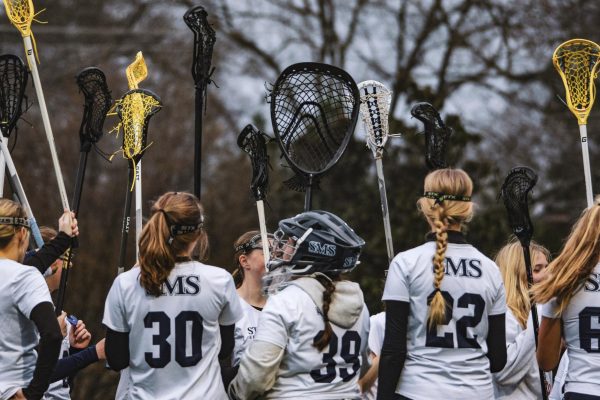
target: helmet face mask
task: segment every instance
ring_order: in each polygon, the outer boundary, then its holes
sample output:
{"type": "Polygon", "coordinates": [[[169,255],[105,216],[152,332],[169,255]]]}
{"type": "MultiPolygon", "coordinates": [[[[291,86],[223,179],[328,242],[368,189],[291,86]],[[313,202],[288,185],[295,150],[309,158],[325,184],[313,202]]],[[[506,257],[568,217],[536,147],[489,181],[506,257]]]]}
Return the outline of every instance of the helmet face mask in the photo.
{"type": "Polygon", "coordinates": [[[271,294],[286,286],[288,281],[295,276],[304,276],[320,273],[331,276],[352,271],[359,262],[360,253],[365,242],[342,220],[333,214],[323,211],[309,211],[287,219],[280,221],[279,228],[275,233],[271,255],[267,268],[268,272],[263,279],[263,287],[265,291],[271,294]]]}

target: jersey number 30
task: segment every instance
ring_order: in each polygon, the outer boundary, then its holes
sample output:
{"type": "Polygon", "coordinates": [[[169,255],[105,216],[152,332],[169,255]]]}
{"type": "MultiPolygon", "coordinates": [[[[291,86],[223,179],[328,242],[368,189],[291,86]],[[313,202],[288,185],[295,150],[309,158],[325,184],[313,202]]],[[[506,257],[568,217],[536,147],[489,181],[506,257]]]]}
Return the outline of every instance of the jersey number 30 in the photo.
{"type": "MultiPolygon", "coordinates": [[[[182,367],[190,367],[195,365],[202,359],[202,350],[203,320],[200,314],[195,311],[181,311],[175,319],[175,361],[182,367]],[[191,354],[188,356],[186,347],[187,339],[188,323],[191,323],[191,354]]],[[[171,360],[171,345],[167,340],[171,333],[171,320],[165,312],[148,312],[144,319],[144,324],[145,328],[153,328],[154,324],[158,324],[158,333],[152,336],[152,344],[159,347],[158,357],[154,357],[153,352],[145,352],[145,359],[148,365],[153,368],[164,368],[171,360]]]]}
{"type": "MultiPolygon", "coordinates": [[[[359,354],[361,346],[361,338],[359,333],[355,331],[350,330],[345,332],[341,339],[341,349],[340,356],[346,363],[351,365],[351,368],[339,367],[339,375],[345,383],[350,381],[356,374],[360,368],[359,354]]],[[[337,364],[334,358],[338,353],[339,339],[333,331],[330,339],[328,351],[323,353],[323,363],[326,364],[325,373],[322,373],[321,369],[314,369],[309,373],[316,383],[331,383],[336,377],[338,373],[336,366],[337,364]]],[[[320,330],[314,340],[317,341],[325,332],[320,330]]]]}

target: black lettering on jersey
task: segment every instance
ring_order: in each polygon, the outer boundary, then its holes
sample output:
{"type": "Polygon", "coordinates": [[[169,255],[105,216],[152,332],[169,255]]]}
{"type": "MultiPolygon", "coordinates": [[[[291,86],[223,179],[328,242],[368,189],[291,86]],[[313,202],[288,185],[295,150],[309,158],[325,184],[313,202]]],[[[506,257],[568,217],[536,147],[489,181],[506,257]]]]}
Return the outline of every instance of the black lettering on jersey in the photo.
{"type": "Polygon", "coordinates": [[[584,291],[591,292],[600,292],[600,274],[592,273],[589,277],[586,282],[584,287],[584,291]]]}
{"type": "Polygon", "coordinates": [[[477,259],[469,259],[461,258],[456,265],[451,258],[447,257],[446,259],[445,274],[460,277],[466,277],[479,278],[482,276],[481,265],[481,261],[477,259]]]}
{"type": "Polygon", "coordinates": [[[197,295],[200,291],[200,281],[198,276],[194,275],[180,275],[173,281],[168,280],[164,283],[163,288],[163,294],[168,295],[197,295]]]}
{"type": "Polygon", "coordinates": [[[247,329],[247,333],[250,339],[253,339],[257,329],[256,327],[248,327],[247,329]]]}

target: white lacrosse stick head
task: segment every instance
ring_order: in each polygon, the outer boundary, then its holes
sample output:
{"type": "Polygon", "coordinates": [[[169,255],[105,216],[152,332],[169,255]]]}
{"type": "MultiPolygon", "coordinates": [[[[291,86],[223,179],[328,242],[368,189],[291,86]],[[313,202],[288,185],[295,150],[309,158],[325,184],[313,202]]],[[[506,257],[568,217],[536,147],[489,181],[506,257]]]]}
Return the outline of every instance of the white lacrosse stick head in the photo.
{"type": "Polygon", "coordinates": [[[375,158],[382,158],[383,150],[389,136],[389,114],[392,92],[383,84],[377,81],[369,80],[358,84],[360,95],[360,112],[366,133],[366,145],[372,151],[375,158]]]}

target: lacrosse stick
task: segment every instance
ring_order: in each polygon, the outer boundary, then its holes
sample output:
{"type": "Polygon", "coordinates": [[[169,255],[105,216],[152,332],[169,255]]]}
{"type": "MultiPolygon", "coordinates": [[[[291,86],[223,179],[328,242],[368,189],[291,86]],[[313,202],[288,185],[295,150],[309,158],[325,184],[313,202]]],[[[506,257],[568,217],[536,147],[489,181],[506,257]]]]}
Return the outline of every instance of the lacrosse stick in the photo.
{"type": "Polygon", "coordinates": [[[278,78],[270,95],[272,125],[282,153],[296,174],[304,180],[303,185],[306,191],[304,211],[309,211],[312,206],[312,188],[315,180],[336,164],[343,154],[354,130],[358,116],[360,99],[358,89],[354,80],[346,71],[330,65],[317,63],[299,63],[287,67],[278,78]]]}
{"type": "Polygon", "coordinates": [[[594,81],[597,75],[597,71],[600,60],[600,46],[594,42],[582,39],[573,39],[563,43],[557,47],[553,54],[552,60],[555,67],[561,77],[566,90],[566,99],[568,107],[578,120],[582,151],[587,204],[588,208],[593,205],[593,194],[587,136],[587,119],[594,102],[596,91],[594,81]]]}
{"type": "MultiPolygon", "coordinates": [[[[90,67],[82,70],[77,76],[76,81],[80,91],[84,96],[84,111],[79,133],[80,139],[80,154],[72,203],[75,215],[79,216],[80,203],[88,156],[91,149],[100,139],[103,133],[103,127],[106,115],[111,106],[112,100],[106,81],[104,73],[99,69],[94,67],[90,67]]],[[[55,310],[58,316],[62,312],[64,305],[68,277],[74,250],[72,245],[70,250],[67,254],[67,259],[63,266],[60,284],[58,292],[55,310]]]]}
{"type": "Polygon", "coordinates": [[[69,206],[67,195],[55,145],[52,131],[36,62],[37,50],[34,44],[33,34],[31,30],[31,24],[35,17],[33,4],[32,0],[4,0],[7,15],[12,24],[19,30],[23,38],[25,50],[30,70],[32,75],[48,143],[59,190],[60,199],[64,210],[71,210],[69,206]]]}
{"type": "MultiPolygon", "coordinates": [[[[507,213],[509,224],[513,232],[520,242],[523,249],[527,278],[529,287],[533,286],[533,276],[531,264],[530,244],[533,233],[533,226],[529,214],[528,199],[528,195],[537,182],[538,177],[532,169],[527,167],[515,167],[510,171],[501,188],[501,194],[507,213]]],[[[531,301],[531,310],[536,348],[537,349],[538,341],[539,323],[537,309],[535,303],[531,301]]],[[[546,385],[546,380],[543,372],[540,368],[539,372],[543,399],[547,400],[546,385]]]]}
{"type": "Polygon", "coordinates": [[[129,160],[127,189],[126,193],[121,238],[118,266],[118,274],[124,272],[125,268],[125,261],[130,220],[131,198],[131,193],[135,184],[137,165],[147,148],[147,138],[148,124],[150,119],[155,113],[159,111],[162,105],[158,96],[150,91],[142,89],[135,89],[129,91],[118,101],[116,111],[122,122],[116,128],[117,132],[121,127],[123,131],[123,142],[122,149],[124,158],[129,160]]]}
{"type": "Polygon", "coordinates": [[[5,161],[9,172],[9,181],[12,189],[19,201],[25,209],[29,220],[32,234],[36,247],[40,248],[44,244],[40,231],[14,164],[8,146],[8,139],[10,135],[15,128],[22,113],[22,105],[28,78],[28,73],[26,68],[20,58],[14,55],[2,55],[0,58],[0,127],[2,134],[0,140],[1,151],[5,161]]]}
{"type": "Polygon", "coordinates": [[[358,83],[358,88],[361,95],[360,111],[366,133],[366,145],[372,152],[375,160],[383,219],[388,259],[390,264],[394,256],[391,228],[383,168],[382,160],[384,147],[387,141],[389,136],[399,136],[389,134],[389,124],[388,120],[391,97],[391,92],[380,82],[370,80],[358,83]]]}
{"type": "MultiPolygon", "coordinates": [[[[137,165],[135,191],[135,210],[136,232],[135,240],[136,246],[136,258],[139,258],[139,240],[142,229],[142,161],[140,159],[137,165]]],[[[126,68],[126,74],[128,82],[128,87],[130,90],[134,89],[138,89],[140,83],[147,77],[148,71],[142,52],[141,51],[136,54],[135,61],[126,68]]],[[[141,101],[140,96],[136,94],[134,94],[136,101],[141,101]]]]}
{"type": "Polygon", "coordinates": [[[199,200],[201,193],[201,162],[203,113],[206,109],[207,87],[211,82],[211,76],[214,70],[211,66],[213,49],[216,38],[215,32],[209,24],[207,20],[207,11],[201,6],[195,6],[188,10],[183,17],[184,21],[194,34],[194,41],[192,65],[191,71],[195,84],[195,129],[194,174],[194,193],[199,200]]]}
{"type": "Polygon", "coordinates": [[[265,134],[256,129],[253,125],[249,124],[242,131],[238,136],[237,143],[240,148],[249,155],[252,167],[252,175],[251,190],[255,199],[258,213],[261,239],[265,261],[265,266],[267,265],[270,257],[268,236],[267,232],[264,208],[263,202],[266,197],[268,182],[269,157],[266,149],[266,141],[268,138],[265,134]]]}
{"type": "Polygon", "coordinates": [[[447,168],[446,155],[446,151],[449,139],[452,134],[452,129],[447,127],[436,109],[431,104],[424,102],[416,104],[411,110],[411,115],[419,120],[424,124],[426,164],[430,171],[445,168],[447,168]]]}

